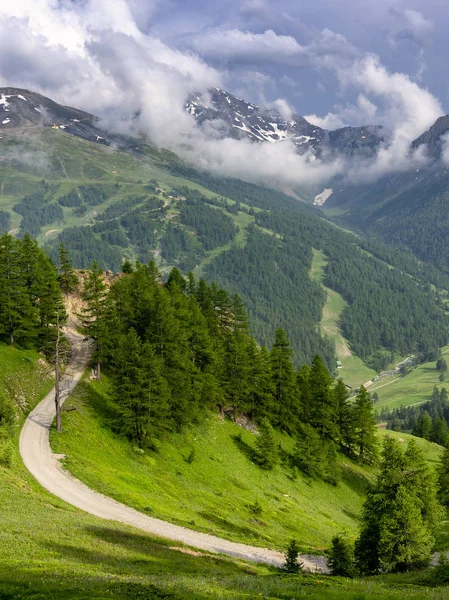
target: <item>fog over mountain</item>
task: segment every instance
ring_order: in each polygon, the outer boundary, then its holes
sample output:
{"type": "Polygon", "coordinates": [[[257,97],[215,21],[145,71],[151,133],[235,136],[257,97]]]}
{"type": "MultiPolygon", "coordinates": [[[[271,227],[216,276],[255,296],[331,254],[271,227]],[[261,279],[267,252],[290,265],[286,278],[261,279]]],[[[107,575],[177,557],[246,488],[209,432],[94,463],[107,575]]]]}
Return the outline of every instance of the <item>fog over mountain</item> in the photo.
{"type": "MultiPolygon", "coordinates": [[[[131,0],[58,2],[51,0],[20,0],[0,6],[0,85],[36,91],[59,102],[97,115],[102,119],[101,130],[128,136],[144,134],[156,145],[169,148],[201,168],[251,180],[300,185],[322,185],[338,176],[350,181],[372,181],[387,174],[424,166],[428,160],[425,144],[410,145],[445,113],[439,100],[421,82],[422,78],[384,65],[381,57],[326,25],[313,27],[311,11],[302,16],[291,1],[282,18],[274,13],[271,3],[245,2],[231,26],[233,8],[227,17],[217,6],[214,27],[200,19],[197,23],[184,21],[179,37],[174,36],[179,26],[174,9],[163,2],[142,3],[131,0]],[[245,117],[231,116],[244,120],[230,124],[230,113],[224,109],[223,101],[214,107],[214,88],[241,103],[232,92],[241,90],[248,106],[267,107],[266,122],[259,125],[245,117]],[[315,85],[329,86],[330,111],[321,113],[316,88],[308,85],[311,73],[318,77],[315,85]],[[218,118],[205,118],[192,109],[197,98],[208,111],[218,111],[218,118]],[[282,95],[289,78],[307,102],[296,101],[293,93],[282,95]],[[301,120],[293,106],[294,100],[310,109],[301,120]],[[290,9],[292,26],[286,27],[283,20],[290,9]],[[163,16],[173,21],[171,36],[163,16]],[[261,82],[256,95],[255,80],[261,82]],[[346,129],[350,125],[367,129],[346,129]]],[[[405,26],[392,32],[388,42],[392,48],[406,35],[424,48],[432,22],[418,11],[397,6],[389,16],[397,25],[403,18],[405,26]]],[[[201,5],[191,4],[191,16],[201,13],[201,5]]],[[[202,15],[213,21],[209,9],[202,15]]],[[[222,94],[215,92],[215,104],[222,94]]]]}

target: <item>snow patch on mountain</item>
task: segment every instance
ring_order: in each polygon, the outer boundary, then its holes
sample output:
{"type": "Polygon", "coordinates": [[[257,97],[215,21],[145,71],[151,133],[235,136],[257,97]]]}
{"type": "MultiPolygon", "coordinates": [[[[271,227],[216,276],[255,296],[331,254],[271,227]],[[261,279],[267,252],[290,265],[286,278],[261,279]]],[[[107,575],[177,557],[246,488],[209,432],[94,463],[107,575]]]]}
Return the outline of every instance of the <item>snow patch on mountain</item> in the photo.
{"type": "Polygon", "coordinates": [[[334,189],[330,188],[325,188],[321,193],[316,196],[315,196],[313,204],[316,206],[323,206],[328,199],[332,194],[334,189]]]}

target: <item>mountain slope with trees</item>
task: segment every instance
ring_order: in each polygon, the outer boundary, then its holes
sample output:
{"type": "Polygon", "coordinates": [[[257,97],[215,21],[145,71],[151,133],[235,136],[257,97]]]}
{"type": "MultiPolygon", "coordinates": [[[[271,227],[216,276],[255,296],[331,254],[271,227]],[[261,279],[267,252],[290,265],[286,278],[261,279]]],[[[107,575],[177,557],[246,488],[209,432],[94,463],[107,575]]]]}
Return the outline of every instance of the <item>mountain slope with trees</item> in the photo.
{"type": "Polygon", "coordinates": [[[278,326],[289,332],[297,366],[319,354],[331,371],[336,367],[334,342],[320,334],[319,325],[326,298],[323,288],[310,277],[314,249],[323,251],[327,261],[325,285],[340,293],[347,305],[341,317],[341,328],[354,353],[376,370],[382,370],[391,359],[392,353],[405,354],[435,349],[447,342],[447,318],[439,290],[449,290],[449,279],[445,273],[373,241],[363,240],[340,230],[323,219],[320,212],[278,191],[241,181],[217,177],[192,169],[168,151],[158,150],[140,140],[127,152],[109,148],[54,128],[34,126],[28,138],[18,137],[14,127],[6,128],[0,142],[3,159],[0,163],[0,226],[21,237],[28,233],[43,243],[56,263],[60,242],[69,249],[75,267],[86,269],[97,259],[99,267],[119,271],[125,260],[156,261],[164,276],[176,265],[185,275],[190,270],[241,296],[248,308],[252,332],[260,344],[270,346],[278,326]],[[26,165],[16,157],[32,152],[36,160],[26,165]],[[353,271],[358,278],[355,285],[350,278],[353,271]]]}

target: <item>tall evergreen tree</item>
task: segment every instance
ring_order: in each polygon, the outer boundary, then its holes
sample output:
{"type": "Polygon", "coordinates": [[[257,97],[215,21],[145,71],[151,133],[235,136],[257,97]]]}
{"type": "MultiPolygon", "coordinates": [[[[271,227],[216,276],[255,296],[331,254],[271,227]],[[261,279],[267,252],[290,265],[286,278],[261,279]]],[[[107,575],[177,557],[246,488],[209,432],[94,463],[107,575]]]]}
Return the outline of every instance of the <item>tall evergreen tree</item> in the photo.
{"type": "Polygon", "coordinates": [[[447,447],[443,453],[441,457],[437,472],[438,476],[438,498],[441,503],[444,507],[449,508],[449,450],[447,447]]]}
{"type": "Polygon", "coordinates": [[[12,346],[17,341],[23,344],[33,343],[37,334],[37,312],[33,305],[29,286],[27,286],[27,274],[21,263],[21,242],[12,238],[9,234],[4,234],[0,239],[0,334],[7,338],[12,346]]]}
{"type": "Polygon", "coordinates": [[[296,429],[300,416],[300,405],[299,394],[296,385],[296,379],[292,359],[293,352],[284,330],[279,328],[276,332],[273,346],[270,355],[271,372],[274,390],[275,414],[275,421],[276,425],[288,432],[292,432],[296,429]]]}
{"type": "Polygon", "coordinates": [[[92,339],[95,345],[94,356],[96,363],[96,374],[98,379],[100,379],[101,371],[101,363],[105,356],[107,351],[107,347],[110,340],[109,336],[107,315],[108,309],[108,292],[106,284],[104,280],[104,274],[95,260],[85,279],[82,292],[81,297],[85,305],[81,310],[80,318],[83,332],[88,338],[92,339]]]}
{"type": "Polygon", "coordinates": [[[260,467],[264,469],[270,470],[274,468],[278,462],[279,456],[278,446],[275,439],[273,430],[267,419],[264,419],[259,426],[259,435],[256,439],[256,443],[257,461],[260,467]]]}
{"type": "Polygon", "coordinates": [[[311,406],[310,409],[310,423],[319,433],[322,439],[333,440],[338,441],[339,435],[337,423],[337,409],[335,396],[332,392],[331,387],[332,380],[326,367],[320,357],[316,355],[313,360],[309,378],[311,406]]]}
{"type": "Polygon", "coordinates": [[[352,577],[355,575],[354,559],[354,549],[352,544],[343,536],[340,534],[333,537],[330,550],[329,549],[328,564],[331,575],[335,576],[352,577]]]}
{"type": "Polygon", "coordinates": [[[356,443],[355,436],[354,417],[352,408],[349,397],[349,390],[340,378],[332,391],[337,414],[337,424],[340,435],[339,442],[342,449],[348,454],[352,454],[355,443],[356,443]]]}
{"type": "Polygon", "coordinates": [[[362,462],[372,463],[376,460],[377,452],[376,421],[374,415],[373,403],[368,393],[362,385],[357,394],[353,410],[355,435],[354,439],[357,450],[359,461],[362,462]]]}
{"type": "Polygon", "coordinates": [[[162,361],[157,358],[151,345],[140,340],[132,328],[129,333],[120,337],[114,353],[112,376],[113,386],[113,395],[115,402],[116,410],[113,422],[117,429],[142,446],[153,445],[155,437],[169,427],[169,392],[167,383],[162,375],[162,361]]]}
{"type": "Polygon", "coordinates": [[[59,284],[62,291],[66,295],[76,290],[79,282],[78,277],[73,267],[69,252],[61,242],[58,249],[59,267],[59,284]]]}
{"type": "Polygon", "coordinates": [[[368,494],[364,507],[361,533],[355,547],[356,560],[360,571],[365,574],[374,574],[380,572],[397,572],[424,565],[429,559],[434,540],[433,534],[436,522],[442,515],[435,497],[435,487],[430,476],[430,483],[426,482],[429,474],[422,455],[414,444],[404,454],[397,440],[387,437],[384,441],[380,473],[375,484],[368,494]]]}

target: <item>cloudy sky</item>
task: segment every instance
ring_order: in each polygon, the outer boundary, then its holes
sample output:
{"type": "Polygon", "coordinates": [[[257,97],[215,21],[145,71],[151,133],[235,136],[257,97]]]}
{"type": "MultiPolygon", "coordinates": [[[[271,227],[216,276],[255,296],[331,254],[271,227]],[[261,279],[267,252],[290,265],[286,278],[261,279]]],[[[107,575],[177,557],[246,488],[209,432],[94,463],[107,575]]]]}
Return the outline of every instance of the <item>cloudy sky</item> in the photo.
{"type": "MultiPolygon", "coordinates": [[[[157,143],[170,146],[170,139],[195,127],[183,110],[184,99],[191,92],[219,86],[259,104],[287,105],[314,123],[328,128],[369,123],[383,124],[393,130],[393,142],[401,150],[449,109],[447,54],[449,50],[447,35],[449,10],[443,0],[275,0],[26,0],[0,1],[0,85],[22,86],[39,91],[59,101],[92,111],[116,124],[128,123],[130,115],[139,113],[141,124],[157,143]]],[[[388,165],[392,156],[378,157],[388,165]]]]}

